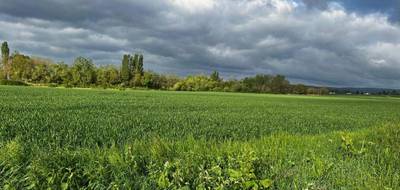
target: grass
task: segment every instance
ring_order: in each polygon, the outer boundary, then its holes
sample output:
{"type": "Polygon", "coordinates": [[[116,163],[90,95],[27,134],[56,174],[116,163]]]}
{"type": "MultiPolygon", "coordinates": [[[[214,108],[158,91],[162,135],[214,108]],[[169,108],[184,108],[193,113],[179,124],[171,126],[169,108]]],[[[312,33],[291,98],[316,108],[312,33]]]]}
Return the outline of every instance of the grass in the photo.
{"type": "Polygon", "coordinates": [[[6,188],[59,189],[200,189],[400,189],[400,99],[388,97],[344,96],[309,97],[305,96],[228,93],[151,91],[45,88],[0,86],[0,187],[6,188]]]}

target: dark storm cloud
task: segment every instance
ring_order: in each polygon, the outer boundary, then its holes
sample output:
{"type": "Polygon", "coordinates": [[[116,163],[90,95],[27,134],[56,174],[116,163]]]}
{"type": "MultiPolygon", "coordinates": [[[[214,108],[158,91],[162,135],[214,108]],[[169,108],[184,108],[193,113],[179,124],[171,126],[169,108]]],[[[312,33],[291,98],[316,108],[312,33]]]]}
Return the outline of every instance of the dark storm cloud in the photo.
{"type": "Polygon", "coordinates": [[[208,73],[216,68],[226,77],[242,77],[258,73],[283,74],[296,82],[304,82],[311,84],[345,86],[388,87],[400,88],[400,56],[398,52],[400,47],[400,27],[392,19],[396,12],[391,12],[391,6],[395,6],[396,2],[385,1],[374,10],[370,8],[374,1],[367,0],[364,5],[358,1],[360,5],[321,0],[157,0],[120,0],[112,1],[100,0],[96,1],[76,0],[65,1],[57,0],[38,0],[34,1],[12,0],[0,0],[0,40],[8,40],[12,48],[28,54],[45,56],[70,63],[78,55],[91,57],[98,64],[119,64],[123,53],[140,52],[145,54],[147,68],[155,71],[181,74],[208,73]]]}

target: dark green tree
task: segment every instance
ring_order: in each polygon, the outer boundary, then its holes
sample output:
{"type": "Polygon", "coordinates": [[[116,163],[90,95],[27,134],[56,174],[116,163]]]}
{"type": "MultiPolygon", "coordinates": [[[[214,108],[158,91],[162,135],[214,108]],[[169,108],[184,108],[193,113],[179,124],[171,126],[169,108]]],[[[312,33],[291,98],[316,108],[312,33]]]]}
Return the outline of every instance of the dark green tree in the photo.
{"type": "Polygon", "coordinates": [[[123,57],[121,69],[121,78],[122,82],[127,83],[129,82],[130,78],[130,67],[129,63],[130,57],[129,55],[125,54],[123,57]]]}
{"type": "Polygon", "coordinates": [[[266,93],[271,92],[271,81],[273,77],[269,75],[262,74],[258,74],[254,77],[248,77],[244,78],[242,82],[243,86],[242,86],[241,90],[247,92],[251,92],[266,93]]]}
{"type": "Polygon", "coordinates": [[[50,83],[63,84],[63,83],[66,84],[68,83],[70,79],[70,75],[68,65],[63,63],[60,63],[56,64],[51,64],[48,66],[49,72],[49,79],[50,83]]]}
{"type": "Polygon", "coordinates": [[[117,84],[118,82],[119,84],[119,74],[117,69],[113,66],[109,65],[110,66],[104,66],[97,69],[97,84],[103,87],[109,87],[117,84]]]}
{"type": "Polygon", "coordinates": [[[143,86],[149,88],[153,87],[153,74],[150,72],[144,72],[143,79],[142,77],[142,82],[143,86]]]}
{"type": "Polygon", "coordinates": [[[284,93],[288,93],[289,85],[289,81],[286,80],[285,76],[281,75],[277,75],[272,79],[271,84],[271,88],[273,93],[278,93],[282,94],[284,93]]]}
{"type": "MultiPolygon", "coordinates": [[[[138,55],[138,59],[136,63],[135,73],[134,78],[134,85],[137,86],[142,86],[143,84],[143,80],[142,80],[144,72],[143,65],[143,55],[139,54],[141,55],[138,55]]],[[[136,55],[135,56],[136,58],[136,55]]]]}
{"type": "Polygon", "coordinates": [[[301,84],[297,84],[293,86],[292,89],[292,93],[297,94],[307,94],[307,87],[305,85],[301,84]]]}
{"type": "Polygon", "coordinates": [[[8,43],[7,42],[3,42],[1,48],[2,57],[3,65],[4,70],[6,74],[6,77],[9,81],[10,77],[10,70],[11,68],[9,62],[9,55],[10,51],[8,45],[8,43]]]}
{"type": "Polygon", "coordinates": [[[143,63],[144,59],[142,54],[141,53],[138,57],[136,68],[137,69],[135,69],[137,73],[140,73],[141,77],[144,73],[144,68],[143,63]]]}
{"type": "Polygon", "coordinates": [[[131,79],[134,79],[135,74],[137,65],[139,59],[139,55],[137,54],[133,55],[135,56],[130,56],[130,69],[131,79]]]}
{"type": "Polygon", "coordinates": [[[85,87],[90,85],[94,83],[96,79],[95,67],[91,59],[86,58],[82,57],[77,57],[79,58],[76,58],[73,65],[71,69],[72,78],[73,82],[74,85],[83,86],[85,87]]]}
{"type": "Polygon", "coordinates": [[[221,79],[219,75],[219,72],[217,71],[213,71],[210,76],[210,79],[214,81],[219,82],[221,81],[221,79]]]}
{"type": "Polygon", "coordinates": [[[46,83],[50,82],[50,71],[48,65],[41,63],[36,65],[35,65],[33,70],[32,73],[31,79],[35,82],[46,83]]]}
{"type": "Polygon", "coordinates": [[[27,81],[32,79],[32,75],[34,68],[34,66],[32,60],[29,56],[24,55],[17,52],[15,52],[11,57],[13,64],[10,66],[8,79],[20,80],[24,80],[27,81]]]}

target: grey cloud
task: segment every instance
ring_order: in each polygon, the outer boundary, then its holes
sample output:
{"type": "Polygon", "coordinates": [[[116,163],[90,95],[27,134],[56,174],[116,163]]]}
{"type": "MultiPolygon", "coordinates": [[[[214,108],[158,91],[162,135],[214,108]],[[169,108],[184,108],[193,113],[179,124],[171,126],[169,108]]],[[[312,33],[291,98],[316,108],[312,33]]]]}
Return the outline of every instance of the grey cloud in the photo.
{"type": "Polygon", "coordinates": [[[400,46],[400,26],[389,21],[388,17],[380,13],[358,14],[324,0],[160,0],[147,1],[143,0],[92,1],[76,0],[65,1],[52,0],[23,1],[19,0],[0,0],[0,40],[8,40],[12,48],[30,54],[50,57],[57,60],[72,62],[73,58],[79,55],[91,57],[98,64],[120,64],[121,54],[138,51],[146,55],[146,68],[161,72],[175,73],[179,74],[208,73],[216,68],[226,77],[242,77],[258,73],[283,74],[295,82],[305,82],[311,84],[343,86],[384,87],[400,88],[400,59],[397,52],[400,46]]]}

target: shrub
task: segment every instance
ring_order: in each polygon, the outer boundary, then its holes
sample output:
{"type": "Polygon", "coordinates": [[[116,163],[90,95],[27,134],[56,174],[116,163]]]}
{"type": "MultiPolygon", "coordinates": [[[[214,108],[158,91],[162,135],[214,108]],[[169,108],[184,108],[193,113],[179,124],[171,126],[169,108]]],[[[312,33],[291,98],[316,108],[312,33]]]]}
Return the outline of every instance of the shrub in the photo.
{"type": "Polygon", "coordinates": [[[58,84],[54,83],[50,83],[49,85],[48,83],[48,87],[58,87],[58,84]]]}
{"type": "Polygon", "coordinates": [[[0,80],[0,85],[5,85],[20,86],[28,86],[28,84],[26,84],[26,83],[22,81],[10,80],[0,80]]]}

